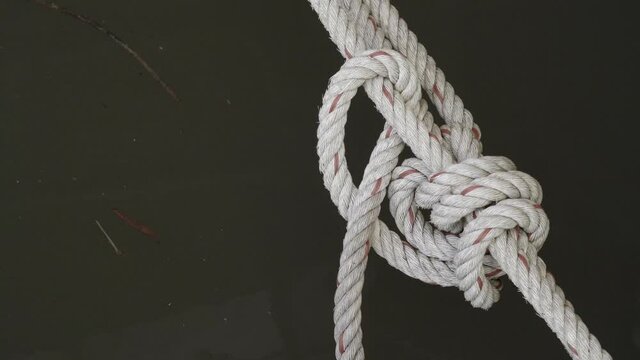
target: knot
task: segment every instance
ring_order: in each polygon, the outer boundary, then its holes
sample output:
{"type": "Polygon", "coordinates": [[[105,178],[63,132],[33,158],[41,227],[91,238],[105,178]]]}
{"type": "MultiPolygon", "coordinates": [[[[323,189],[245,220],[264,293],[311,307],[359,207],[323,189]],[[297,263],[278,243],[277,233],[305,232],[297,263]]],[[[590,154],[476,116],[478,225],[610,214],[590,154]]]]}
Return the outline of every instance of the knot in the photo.
{"type": "MultiPolygon", "coordinates": [[[[459,287],[474,307],[488,308],[499,298],[500,276],[504,275],[505,257],[495,256],[497,251],[508,251],[510,256],[528,267],[546,237],[549,222],[539,204],[543,197],[540,185],[530,176],[517,170],[511,161],[503,157],[481,156],[480,131],[474,122],[449,122],[441,127],[435,125],[426,101],[422,99],[421,88],[415,67],[400,53],[387,49],[365,51],[350,58],[331,79],[319,112],[318,147],[319,163],[325,185],[347,224],[337,279],[334,316],[337,347],[336,355],[349,357],[361,351],[361,330],[359,326],[361,292],[369,251],[371,247],[393,266],[425,282],[459,287]],[[386,121],[363,174],[361,183],[356,186],[348,168],[344,141],[347,115],[351,100],[362,85],[386,121]],[[406,241],[387,227],[378,217],[387,190],[392,214],[406,241]],[[405,145],[409,146],[415,156],[396,166],[405,145]],[[421,210],[430,211],[430,220],[424,217],[421,210]]],[[[516,276],[511,268],[508,276],[516,276]]]]}
{"type": "MultiPolygon", "coordinates": [[[[439,233],[448,238],[452,253],[442,259],[452,261],[460,287],[465,293],[465,298],[476,307],[487,308],[498,300],[501,284],[497,278],[503,275],[498,263],[491,254],[491,243],[503,239],[518,253],[517,257],[528,269],[528,261],[524,253],[528,244],[517,242],[526,241],[537,251],[545,241],[548,231],[548,220],[540,205],[542,198],[542,187],[532,176],[516,170],[514,163],[505,157],[483,156],[478,158],[472,158],[448,166],[440,171],[429,173],[418,159],[409,159],[395,172],[390,188],[390,197],[395,198],[398,188],[406,187],[406,176],[412,175],[414,182],[415,209],[430,210],[430,223],[433,227],[434,239],[439,233]]],[[[415,225],[415,215],[407,236],[414,243],[430,239],[417,238],[412,229],[415,225]]],[[[421,223],[420,229],[430,228],[428,224],[421,223]]],[[[396,199],[392,203],[392,207],[400,201],[396,199]]],[[[404,197],[413,195],[405,192],[404,197]]],[[[425,247],[418,243],[417,248],[425,247]]],[[[420,215],[420,223],[424,221],[420,215]]]]}
{"type": "Polygon", "coordinates": [[[521,261],[526,264],[525,248],[529,245],[536,251],[542,246],[548,231],[548,220],[540,206],[542,190],[538,182],[530,176],[517,170],[513,162],[504,157],[480,155],[480,131],[475,123],[452,122],[440,127],[436,126],[424,100],[414,67],[400,53],[387,49],[365,51],[349,59],[331,79],[319,116],[318,151],[324,182],[343,217],[348,221],[338,281],[341,285],[338,292],[342,296],[357,286],[353,279],[359,279],[364,270],[368,249],[372,247],[392,264],[412,276],[445,286],[457,286],[465,292],[465,297],[476,307],[488,308],[499,298],[500,276],[505,274],[492,253],[493,242],[506,239],[514,253],[522,252],[521,261]],[[387,122],[366,167],[361,184],[356,186],[348,169],[344,141],[347,112],[359,86],[364,86],[387,122]],[[392,216],[407,241],[402,241],[377,218],[388,186],[392,216]],[[406,143],[416,156],[397,166],[397,161],[406,143]],[[430,220],[424,217],[421,210],[430,211],[430,220]],[[521,235],[527,240],[519,244],[521,235]]]}
{"type": "Polygon", "coordinates": [[[540,203],[542,199],[542,189],[538,182],[527,174],[516,170],[515,165],[507,157],[489,156],[484,156],[474,159],[468,159],[460,163],[451,165],[443,170],[427,175],[427,180],[418,187],[416,195],[417,204],[422,208],[431,209],[431,222],[440,230],[456,233],[462,232],[463,220],[473,216],[475,211],[505,199],[528,199],[535,203],[540,203]]]}

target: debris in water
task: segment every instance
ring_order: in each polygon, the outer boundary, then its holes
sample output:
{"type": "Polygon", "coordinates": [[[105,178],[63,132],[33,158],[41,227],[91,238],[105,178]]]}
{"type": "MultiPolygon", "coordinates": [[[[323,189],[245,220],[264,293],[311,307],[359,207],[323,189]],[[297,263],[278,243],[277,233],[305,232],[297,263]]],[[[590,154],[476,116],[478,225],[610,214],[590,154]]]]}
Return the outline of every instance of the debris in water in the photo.
{"type": "Polygon", "coordinates": [[[114,242],[107,233],[102,226],[98,220],[95,220],[95,222],[99,228],[113,248],[117,256],[118,255],[123,255],[122,251],[118,249],[114,242]]]}
{"type": "Polygon", "coordinates": [[[113,40],[118,45],[130,54],[149,74],[154,80],[160,84],[173,100],[179,102],[177,95],[173,89],[165,82],[159,76],[143,58],[118,36],[98,22],[83,15],[74,12],[51,1],[45,0],[31,0],[39,5],[71,17],[92,27],[96,30],[101,32],[113,40]]]}
{"type": "Polygon", "coordinates": [[[158,242],[157,235],[151,228],[144,224],[136,220],[125,214],[116,208],[113,208],[112,210],[116,216],[128,225],[136,230],[158,242]]]}

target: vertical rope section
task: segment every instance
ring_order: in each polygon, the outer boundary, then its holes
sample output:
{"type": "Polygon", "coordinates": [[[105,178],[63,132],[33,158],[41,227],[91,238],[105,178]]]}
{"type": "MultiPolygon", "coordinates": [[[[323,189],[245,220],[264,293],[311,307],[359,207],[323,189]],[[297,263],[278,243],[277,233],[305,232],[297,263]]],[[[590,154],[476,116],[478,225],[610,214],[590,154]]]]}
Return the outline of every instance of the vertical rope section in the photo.
{"type": "Polygon", "coordinates": [[[332,200],[347,223],[337,280],[334,315],[335,356],[338,360],[364,359],[361,323],[362,290],[368,257],[371,247],[391,265],[409,276],[430,284],[458,287],[472,306],[488,310],[498,300],[504,274],[512,281],[560,340],[573,359],[611,359],[574,310],[537,254],[549,234],[549,221],[542,207],[542,187],[533,177],[516,169],[514,163],[503,156],[482,156],[481,132],[473,118],[424,47],[388,0],[309,0],[313,8],[346,61],[330,81],[319,112],[318,145],[319,167],[332,200]],[[347,113],[352,99],[361,86],[386,120],[359,185],[354,184],[348,168],[344,141],[347,113]],[[383,200],[387,196],[399,235],[378,218],[383,200]],[[422,94],[423,90],[446,124],[436,125],[422,94]],[[399,156],[406,145],[415,155],[399,164],[399,156]],[[424,216],[422,210],[430,210],[429,219],[424,216]]]}

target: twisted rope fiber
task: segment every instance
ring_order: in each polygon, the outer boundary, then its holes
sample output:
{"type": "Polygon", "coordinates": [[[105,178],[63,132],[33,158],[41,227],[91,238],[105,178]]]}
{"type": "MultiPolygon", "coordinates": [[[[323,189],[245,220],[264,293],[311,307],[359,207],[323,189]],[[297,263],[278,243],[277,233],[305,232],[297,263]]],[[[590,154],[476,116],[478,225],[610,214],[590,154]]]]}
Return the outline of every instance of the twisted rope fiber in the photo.
{"type": "Polygon", "coordinates": [[[347,224],[340,261],[334,311],[336,358],[341,360],[364,359],[361,324],[362,289],[368,254],[371,247],[391,265],[408,275],[427,283],[460,288],[473,307],[487,309],[499,299],[500,277],[506,274],[557,336],[573,359],[611,359],[574,310],[537,254],[546,239],[549,228],[548,218],[541,206],[542,188],[535,179],[519,170],[505,157],[483,156],[480,130],[444,75],[388,0],[309,0],[340,52],[348,59],[330,81],[319,112],[318,152],[324,184],[347,224]],[[362,85],[386,121],[358,187],[354,184],[346,162],[344,140],[347,115],[351,100],[362,85]],[[388,193],[392,216],[405,241],[378,218],[382,201],[388,193]],[[422,95],[423,88],[445,122],[443,126],[437,127],[422,95]],[[399,156],[406,144],[415,155],[398,166],[399,156]],[[425,219],[421,209],[430,210],[430,219],[425,219]]]}

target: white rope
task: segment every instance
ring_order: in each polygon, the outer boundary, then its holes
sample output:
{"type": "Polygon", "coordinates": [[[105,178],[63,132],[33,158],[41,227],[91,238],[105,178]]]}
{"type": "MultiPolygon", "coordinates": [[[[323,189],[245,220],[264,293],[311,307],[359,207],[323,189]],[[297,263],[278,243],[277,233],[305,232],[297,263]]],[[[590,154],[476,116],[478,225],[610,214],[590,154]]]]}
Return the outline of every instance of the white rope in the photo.
{"type": "Polygon", "coordinates": [[[472,306],[487,309],[499,299],[500,277],[506,274],[559,338],[573,359],[611,359],[574,310],[537,254],[548,234],[549,222],[541,206],[542,190],[535,178],[517,170],[509,158],[482,156],[479,128],[434,61],[387,0],[309,0],[340,52],[348,59],[331,79],[319,113],[318,152],[324,183],[340,213],[347,221],[347,230],[343,243],[334,308],[336,358],[341,360],[364,359],[360,310],[365,270],[370,247],[404,273],[427,283],[459,287],[472,306]],[[344,141],[347,113],[351,100],[362,85],[386,121],[358,187],[354,184],[347,165],[344,141]],[[404,240],[378,219],[381,203],[388,192],[392,214],[404,240]],[[426,101],[421,97],[423,88],[447,124],[436,126],[426,101]],[[398,166],[399,156],[406,143],[415,155],[398,166]],[[430,210],[430,220],[425,219],[421,210],[430,210]]]}

